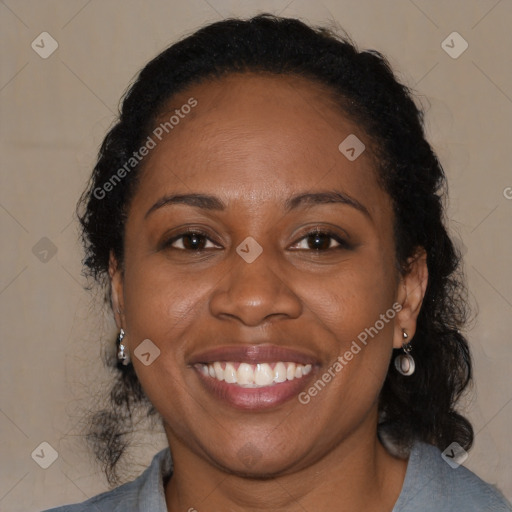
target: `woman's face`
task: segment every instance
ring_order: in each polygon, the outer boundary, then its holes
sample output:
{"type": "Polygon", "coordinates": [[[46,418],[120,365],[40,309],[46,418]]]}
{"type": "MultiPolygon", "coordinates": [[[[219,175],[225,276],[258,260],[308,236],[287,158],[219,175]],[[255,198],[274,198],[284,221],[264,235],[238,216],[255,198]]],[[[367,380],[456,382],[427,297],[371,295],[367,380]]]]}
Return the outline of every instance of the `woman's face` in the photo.
{"type": "Polygon", "coordinates": [[[396,270],[390,197],[378,186],[366,134],[337,111],[321,87],[304,79],[247,74],[196,85],[173,98],[166,120],[178,109],[182,115],[176,125],[150,150],[126,222],[123,273],[112,263],[114,300],[123,313],[119,319],[127,334],[126,341],[142,387],[163,418],[173,454],[184,453],[235,472],[268,475],[304,467],[328,454],[344,440],[375,436],[378,395],[385,378],[393,346],[401,347],[401,327],[414,331],[413,311],[407,306],[406,284],[396,270]],[[367,148],[354,160],[362,146],[354,146],[354,134],[367,148]],[[192,97],[198,102],[194,108],[179,110],[192,97]],[[348,151],[337,148],[348,137],[348,151]],[[208,195],[202,201],[190,195],[208,195]]]}

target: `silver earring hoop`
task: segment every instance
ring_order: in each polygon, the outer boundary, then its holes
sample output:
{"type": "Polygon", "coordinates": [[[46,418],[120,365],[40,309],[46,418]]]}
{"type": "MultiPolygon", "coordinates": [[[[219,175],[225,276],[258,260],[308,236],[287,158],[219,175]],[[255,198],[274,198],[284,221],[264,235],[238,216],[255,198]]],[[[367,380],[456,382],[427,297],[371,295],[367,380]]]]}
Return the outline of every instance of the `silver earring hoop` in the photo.
{"type": "Polygon", "coordinates": [[[117,339],[117,343],[118,347],[117,356],[118,361],[124,366],[126,366],[130,363],[130,359],[129,354],[127,348],[123,343],[123,339],[125,336],[125,331],[121,328],[120,332],[117,339]]]}
{"type": "Polygon", "coordinates": [[[404,353],[399,355],[395,357],[394,363],[396,370],[401,374],[405,376],[409,376],[413,374],[415,370],[415,362],[413,358],[410,354],[412,347],[410,342],[405,341],[408,339],[408,335],[404,329],[403,332],[403,337],[404,341],[402,347],[404,353]]]}

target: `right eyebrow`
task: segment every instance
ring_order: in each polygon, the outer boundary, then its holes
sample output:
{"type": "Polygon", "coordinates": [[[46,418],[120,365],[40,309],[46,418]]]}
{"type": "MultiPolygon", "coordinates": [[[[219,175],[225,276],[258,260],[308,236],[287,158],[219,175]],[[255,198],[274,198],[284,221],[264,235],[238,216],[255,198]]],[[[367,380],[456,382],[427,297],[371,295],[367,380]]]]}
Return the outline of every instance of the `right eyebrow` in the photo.
{"type": "Polygon", "coordinates": [[[194,207],[210,210],[225,210],[226,206],[218,197],[205,194],[174,194],[165,196],[160,199],[146,212],[145,217],[146,218],[153,212],[160,208],[174,204],[185,204],[194,207]]]}

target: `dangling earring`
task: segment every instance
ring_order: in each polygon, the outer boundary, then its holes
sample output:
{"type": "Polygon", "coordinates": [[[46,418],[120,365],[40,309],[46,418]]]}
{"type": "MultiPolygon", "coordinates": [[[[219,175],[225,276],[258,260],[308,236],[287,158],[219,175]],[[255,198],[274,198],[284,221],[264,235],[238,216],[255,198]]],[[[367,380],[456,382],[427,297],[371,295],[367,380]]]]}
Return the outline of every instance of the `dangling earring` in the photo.
{"type": "Polygon", "coordinates": [[[129,354],[127,348],[122,342],[125,335],[125,331],[121,328],[120,332],[117,339],[118,350],[117,355],[118,361],[122,363],[122,365],[127,366],[130,362],[129,354]]]}
{"type": "Polygon", "coordinates": [[[412,347],[410,343],[406,341],[408,336],[405,330],[403,330],[403,337],[404,341],[402,347],[404,353],[399,355],[395,357],[394,363],[396,370],[401,374],[405,376],[409,376],[413,374],[415,370],[415,362],[413,358],[410,354],[412,347]]]}

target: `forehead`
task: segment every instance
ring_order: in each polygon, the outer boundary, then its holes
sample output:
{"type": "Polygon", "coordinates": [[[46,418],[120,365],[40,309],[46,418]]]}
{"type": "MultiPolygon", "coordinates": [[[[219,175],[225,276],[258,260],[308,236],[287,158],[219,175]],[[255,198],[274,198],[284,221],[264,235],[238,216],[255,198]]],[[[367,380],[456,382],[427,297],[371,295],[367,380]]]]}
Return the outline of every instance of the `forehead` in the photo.
{"type": "Polygon", "coordinates": [[[178,123],[160,139],[145,161],[139,188],[148,201],[166,193],[205,192],[225,197],[226,202],[279,202],[293,191],[339,189],[356,196],[367,198],[368,209],[380,210],[386,198],[378,185],[371,149],[372,144],[362,128],[345,116],[328,88],[303,77],[251,73],[230,75],[194,85],[172,98],[155,124],[164,123],[193,97],[198,103],[193,109],[183,109],[178,123]],[[355,136],[367,147],[359,157],[351,162],[338,147],[346,138],[355,136]]]}

